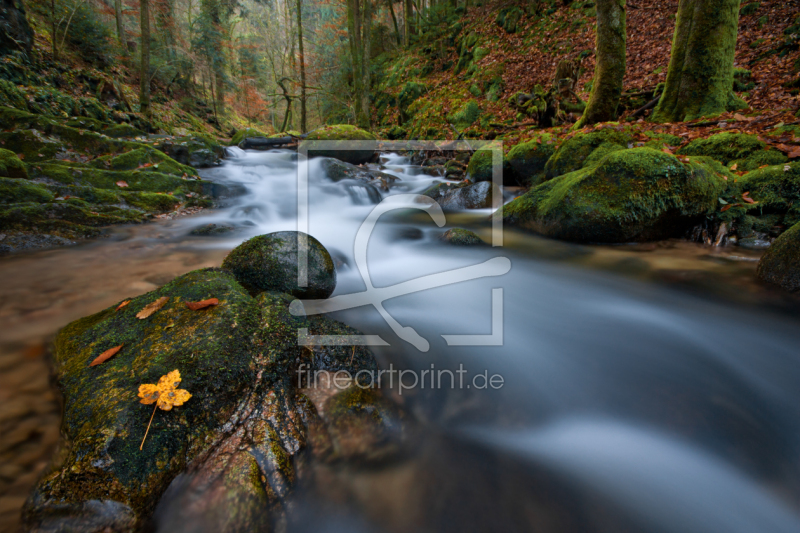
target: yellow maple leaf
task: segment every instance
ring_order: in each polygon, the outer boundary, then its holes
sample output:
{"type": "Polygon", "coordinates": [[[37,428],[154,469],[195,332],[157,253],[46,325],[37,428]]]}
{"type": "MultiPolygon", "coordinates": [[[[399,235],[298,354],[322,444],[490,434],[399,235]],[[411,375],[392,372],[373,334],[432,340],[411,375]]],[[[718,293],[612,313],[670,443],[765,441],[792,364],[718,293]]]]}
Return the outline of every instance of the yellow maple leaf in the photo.
{"type": "Polygon", "coordinates": [[[159,408],[163,410],[170,410],[175,406],[179,406],[183,404],[191,398],[191,394],[186,390],[177,388],[181,380],[180,373],[177,369],[161,377],[157,384],[143,384],[139,386],[139,391],[140,403],[145,404],[150,404],[155,403],[154,409],[144,437],[140,446],[140,450],[142,449],[151,424],[156,411],[159,408]]]}
{"type": "Polygon", "coordinates": [[[171,410],[173,406],[180,406],[191,398],[191,394],[187,390],[177,389],[181,379],[179,370],[175,370],[163,376],[159,380],[158,384],[144,384],[139,386],[139,395],[141,404],[148,404],[157,403],[157,407],[163,410],[171,410]]]}

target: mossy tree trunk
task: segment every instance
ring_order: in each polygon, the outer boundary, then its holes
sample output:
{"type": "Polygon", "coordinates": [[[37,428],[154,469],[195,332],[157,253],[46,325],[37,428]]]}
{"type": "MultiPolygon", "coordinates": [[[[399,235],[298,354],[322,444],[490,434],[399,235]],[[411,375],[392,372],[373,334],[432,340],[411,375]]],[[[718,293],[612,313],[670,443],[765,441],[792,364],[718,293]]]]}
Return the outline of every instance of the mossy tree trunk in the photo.
{"type": "Polygon", "coordinates": [[[304,52],[302,17],[302,0],[297,0],[296,10],[297,9],[298,40],[299,62],[301,92],[300,101],[301,108],[300,127],[302,133],[307,133],[307,99],[305,61],[304,52]]]}
{"type": "Polygon", "coordinates": [[[123,22],[122,5],[122,0],[114,0],[115,16],[116,22],[117,36],[120,44],[125,52],[127,52],[127,46],[123,22]]]}
{"type": "Polygon", "coordinates": [[[727,111],[746,107],[745,103],[733,94],[733,67],[738,25],[740,0],[680,0],[672,46],[669,68],[664,91],[651,119],[657,122],[676,122],[696,119],[702,116],[716,115],[727,111]]]}
{"type": "Polygon", "coordinates": [[[149,0],[140,0],[141,49],[140,72],[140,112],[146,115],[150,114],[150,38],[149,15],[149,0]]]}
{"type": "Polygon", "coordinates": [[[625,0],[598,0],[597,5],[596,54],[596,63],[591,95],[583,115],[575,127],[579,128],[591,124],[612,120],[616,118],[626,67],[626,7],[625,0]]]}
{"type": "Polygon", "coordinates": [[[410,36],[413,31],[412,22],[413,13],[412,8],[412,4],[411,0],[404,0],[403,4],[404,6],[404,46],[408,47],[410,43],[410,36]]]}
{"type": "Polygon", "coordinates": [[[369,93],[370,77],[369,68],[371,9],[370,0],[348,0],[348,32],[352,66],[354,97],[354,113],[357,124],[364,128],[369,128],[369,93]]]}

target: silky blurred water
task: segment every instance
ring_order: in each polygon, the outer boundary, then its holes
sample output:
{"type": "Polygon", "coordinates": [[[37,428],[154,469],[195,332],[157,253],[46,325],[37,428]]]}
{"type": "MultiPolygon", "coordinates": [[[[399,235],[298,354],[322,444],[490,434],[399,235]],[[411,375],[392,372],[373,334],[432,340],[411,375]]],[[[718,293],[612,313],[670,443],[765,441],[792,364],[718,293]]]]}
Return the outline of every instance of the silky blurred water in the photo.
{"type": "MultiPolygon", "coordinates": [[[[468,377],[484,372],[503,376],[502,389],[419,389],[386,393],[411,413],[415,425],[413,453],[395,465],[337,465],[335,486],[349,495],[340,501],[323,491],[299,495],[288,528],[293,531],[484,531],[488,530],[555,531],[776,532],[800,531],[800,325],[797,300],[761,288],[752,281],[758,254],[737,249],[715,250],[679,241],[626,247],[578,246],[506,231],[503,247],[453,247],[437,239],[442,232],[424,212],[409,209],[384,215],[373,232],[368,249],[369,272],[376,288],[505,256],[512,262],[509,274],[445,286],[387,300],[383,306],[401,325],[412,327],[432,345],[426,353],[397,338],[373,307],[338,312],[335,317],[390,344],[373,350],[381,366],[412,369],[466,369],[468,377]],[[492,333],[492,288],[503,288],[502,346],[447,346],[442,335],[492,333]]],[[[38,316],[7,303],[0,309],[17,328],[0,336],[5,346],[25,346],[70,320],[146,291],[187,270],[218,264],[226,252],[252,235],[297,229],[297,156],[287,151],[245,152],[233,148],[223,166],[203,173],[229,189],[223,208],[198,217],[116,232],[107,242],[13,258],[0,264],[4,296],[19,299],[23,291],[56,295],[61,303],[43,302],[38,316]],[[191,229],[208,223],[233,227],[232,232],[209,239],[187,236],[191,229]]],[[[354,237],[377,195],[359,182],[334,183],[327,179],[317,159],[309,163],[309,232],[331,251],[337,264],[337,296],[366,288],[352,260],[354,237]]],[[[386,155],[382,170],[400,178],[384,195],[420,192],[439,180],[400,155],[386,155]]],[[[448,226],[469,227],[491,243],[490,209],[447,214],[448,226]]]]}

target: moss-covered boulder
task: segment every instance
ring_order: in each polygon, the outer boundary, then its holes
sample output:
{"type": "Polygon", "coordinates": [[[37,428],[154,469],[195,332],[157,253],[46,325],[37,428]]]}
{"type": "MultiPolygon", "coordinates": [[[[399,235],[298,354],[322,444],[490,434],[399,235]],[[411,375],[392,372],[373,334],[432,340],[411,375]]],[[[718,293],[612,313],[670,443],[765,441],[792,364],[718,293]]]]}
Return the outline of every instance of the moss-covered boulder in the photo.
{"type": "Polygon", "coordinates": [[[312,299],[324,299],[332,294],[336,285],[336,271],[330,255],[323,245],[312,236],[292,231],[286,231],[257,236],[243,243],[230,252],[223,262],[222,267],[232,272],[238,281],[253,295],[268,291],[289,293],[299,298],[312,299]],[[304,235],[307,243],[307,261],[306,284],[302,286],[298,283],[298,259],[300,235],[304,235]]]}
{"type": "Polygon", "coordinates": [[[469,246],[482,245],[487,244],[476,234],[469,230],[461,228],[452,228],[443,233],[440,237],[441,240],[449,244],[461,246],[469,246]]]}
{"type": "Polygon", "coordinates": [[[498,163],[498,171],[502,171],[503,159],[502,150],[499,144],[493,143],[476,151],[469,160],[467,168],[467,179],[473,182],[492,181],[494,164],[493,154],[496,150],[499,156],[498,163]]]}
{"type": "Polygon", "coordinates": [[[116,125],[103,129],[102,133],[110,137],[117,138],[127,138],[140,137],[146,135],[143,131],[129,124],[116,124],[116,125]]]}
{"type": "Polygon", "coordinates": [[[775,223],[790,226],[800,222],[800,162],[796,162],[766,167],[749,172],[739,179],[739,187],[744,192],[749,192],[752,199],[758,202],[751,211],[761,216],[768,215],[777,215],[775,223]]]}
{"type": "Polygon", "coordinates": [[[554,140],[548,136],[544,135],[531,140],[515,145],[504,158],[504,166],[503,181],[504,185],[523,185],[534,186],[539,184],[544,177],[544,169],[547,162],[555,151],[554,140]]]}
{"type": "Polygon", "coordinates": [[[28,524],[44,525],[65,512],[86,512],[87,502],[112,501],[129,510],[130,515],[148,514],[173,478],[209,444],[233,414],[242,393],[255,378],[255,356],[250,344],[257,331],[259,312],[254,301],[229,273],[211,269],[183,275],[160,289],[134,299],[119,310],[114,306],[66,326],[55,342],[54,372],[64,398],[63,433],[67,445],[49,474],[44,475],[28,503],[28,524]],[[153,409],[140,403],[136,393],[141,384],[157,383],[161,377],[176,369],[181,373],[180,387],[193,395],[182,407],[156,412],[143,451],[139,449],[153,409]],[[135,315],[161,297],[169,298],[165,306],[143,321],[135,315]],[[201,311],[188,310],[186,303],[215,297],[220,305],[201,311]],[[103,352],[117,346],[123,347],[112,359],[98,366],[88,365],[103,352]]]}
{"type": "Polygon", "coordinates": [[[791,292],[800,291],[800,223],[797,223],[777,238],[768,249],[759,262],[757,273],[760,280],[777,285],[791,292]]]}
{"type": "Polygon", "coordinates": [[[332,157],[356,165],[369,162],[374,156],[377,145],[377,137],[369,132],[351,125],[332,125],[318,128],[309,133],[301,147],[307,148],[310,157],[332,157]],[[340,141],[333,149],[329,146],[323,146],[319,141],[340,141]]]}
{"type": "Polygon", "coordinates": [[[220,164],[220,159],[224,154],[224,150],[222,146],[213,139],[206,136],[201,136],[197,135],[165,140],[156,146],[161,151],[179,163],[197,168],[209,168],[220,164]]]}
{"type": "Polygon", "coordinates": [[[23,179],[0,178],[0,204],[11,204],[29,202],[39,202],[43,203],[52,201],[55,197],[47,188],[40,184],[23,179]]]}
{"type": "Polygon", "coordinates": [[[761,141],[757,136],[740,133],[723,132],[703,139],[696,139],[680,149],[677,153],[681,155],[700,156],[708,156],[728,166],[736,165],[737,170],[744,171],[754,170],[764,165],[777,165],[789,160],[783,153],[773,149],[769,149],[765,142],[761,141]]]}
{"type": "Polygon", "coordinates": [[[197,176],[196,170],[189,166],[180,164],[159,150],[142,147],[120,154],[112,154],[94,159],[90,165],[96,168],[119,171],[137,170],[182,176],[197,176]]]}
{"type": "Polygon", "coordinates": [[[252,128],[245,128],[237,131],[232,137],[230,145],[235,146],[239,145],[245,138],[250,137],[266,137],[266,134],[256,129],[252,128]]]}
{"type": "Polygon", "coordinates": [[[297,479],[293,458],[306,446],[306,428],[320,424],[313,406],[296,388],[309,385],[309,378],[301,382],[304,367],[312,378],[318,370],[357,372],[376,369],[374,358],[365,347],[333,346],[306,348],[297,344],[298,330],[303,327],[311,335],[351,335],[359,333],[325,317],[295,317],[288,312],[292,296],[265,292],[255,299],[224,269],[204,269],[181,276],[159,289],[69,324],[57,336],[53,360],[55,380],[64,397],[61,450],[25,505],[23,519],[28,530],[65,531],[119,531],[209,529],[222,532],[282,530],[286,499],[297,479]],[[177,387],[192,394],[184,403],[165,411],[140,403],[139,386],[154,383],[176,369],[181,374],[177,387]],[[217,297],[218,305],[192,311],[185,303],[217,297]],[[89,366],[102,352],[121,345],[121,350],[100,365],[89,366]],[[138,313],[164,297],[161,308],[142,319],[138,313]]]}
{"type": "Polygon", "coordinates": [[[726,188],[726,183],[714,168],[707,164],[693,161],[686,163],[671,155],[647,148],[638,148],[611,153],[597,165],[572,172],[543,183],[503,207],[496,216],[504,216],[504,222],[548,236],[571,241],[613,243],[646,241],[679,236],[699,221],[715,212],[719,197],[726,188]]]}
{"type": "Polygon", "coordinates": [[[545,179],[550,179],[584,168],[593,166],[600,162],[603,158],[611,153],[628,148],[628,144],[632,139],[630,135],[613,127],[607,127],[588,133],[578,133],[566,141],[562,143],[545,165],[545,179]]]}
{"type": "Polygon", "coordinates": [[[28,174],[24,165],[14,152],[4,149],[0,149],[0,177],[13,178],[27,178],[28,174]]]}

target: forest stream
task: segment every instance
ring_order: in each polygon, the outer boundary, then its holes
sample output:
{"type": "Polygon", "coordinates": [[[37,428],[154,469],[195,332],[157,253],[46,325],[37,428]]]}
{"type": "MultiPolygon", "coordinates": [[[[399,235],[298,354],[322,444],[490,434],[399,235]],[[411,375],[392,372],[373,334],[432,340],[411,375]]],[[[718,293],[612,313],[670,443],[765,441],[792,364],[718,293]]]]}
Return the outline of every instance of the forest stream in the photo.
{"type": "MultiPolygon", "coordinates": [[[[716,248],[677,240],[625,246],[574,245],[506,230],[503,246],[454,247],[438,239],[443,231],[422,211],[401,210],[383,215],[371,235],[367,257],[372,284],[383,287],[500,257],[510,259],[510,272],[404,295],[384,302],[387,313],[431,343],[425,353],[397,337],[374,307],[361,307],[333,314],[337,319],[369,335],[379,335],[390,345],[371,348],[381,368],[463,370],[468,384],[479,374],[502,376],[502,387],[391,388],[386,394],[409,414],[414,426],[405,452],[390,462],[376,465],[338,463],[313,487],[299,486],[288,512],[288,531],[624,531],[760,533],[800,531],[800,309],[796,298],[756,285],[754,273],[760,253],[737,247],[716,248]],[[495,335],[492,311],[493,289],[502,288],[502,346],[448,346],[441,335],[495,335]]],[[[153,289],[190,270],[220,265],[228,251],[252,236],[297,228],[297,155],[288,151],[254,152],[231,148],[222,166],[200,172],[204,178],[225,185],[229,193],[222,207],[196,216],[114,228],[105,238],[76,246],[4,257],[0,265],[0,423],[4,429],[0,438],[0,530],[12,527],[33,484],[53,453],[58,440],[58,402],[48,383],[47,347],[55,332],[67,323],[153,289]],[[193,228],[209,224],[232,227],[234,231],[213,237],[188,235],[193,228]]],[[[317,159],[309,164],[309,230],[333,255],[339,277],[334,296],[365,290],[353,256],[354,235],[378,199],[357,184],[328,181],[317,159]]],[[[398,154],[383,154],[381,170],[400,178],[383,196],[421,192],[440,179],[398,154]]],[[[447,213],[448,226],[467,227],[491,242],[490,209],[447,213]]],[[[170,524],[157,522],[157,530],[169,531],[170,524]]]]}

